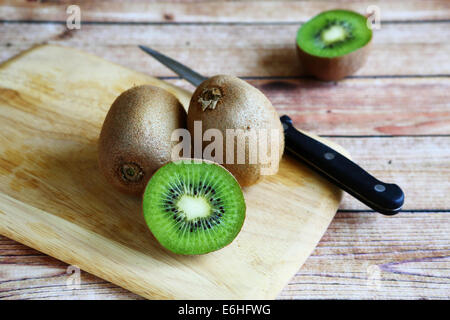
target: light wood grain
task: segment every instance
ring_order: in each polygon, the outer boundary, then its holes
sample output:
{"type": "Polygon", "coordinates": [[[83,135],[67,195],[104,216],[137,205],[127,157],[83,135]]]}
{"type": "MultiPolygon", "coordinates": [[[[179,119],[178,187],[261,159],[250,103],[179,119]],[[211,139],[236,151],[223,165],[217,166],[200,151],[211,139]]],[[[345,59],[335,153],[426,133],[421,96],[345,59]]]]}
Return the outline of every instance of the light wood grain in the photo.
{"type": "MultiPolygon", "coordinates": [[[[450,77],[434,77],[426,78],[414,77],[408,78],[365,79],[363,78],[349,79],[335,83],[322,82],[311,79],[285,79],[281,78],[257,79],[245,79],[251,84],[260,89],[271,101],[276,108],[279,114],[288,114],[293,120],[297,127],[321,135],[332,136],[337,135],[342,136],[433,135],[450,135],[450,77]]],[[[191,91],[192,86],[182,79],[166,79],[170,83],[191,91]]],[[[349,148],[353,147],[350,143],[349,148]]]]}
{"type": "MultiPolygon", "coordinates": [[[[327,135],[410,134],[449,134],[449,102],[448,77],[421,78],[353,79],[337,83],[327,83],[306,79],[284,79],[248,79],[254,85],[260,88],[271,100],[281,113],[288,113],[300,128],[327,135]]],[[[140,51],[134,45],[148,42],[153,46],[193,65],[210,74],[217,72],[229,72],[230,65],[233,73],[264,75],[268,77],[288,74],[295,70],[296,59],[293,51],[290,59],[280,55],[268,65],[249,61],[246,55],[236,53],[246,48],[256,56],[263,56],[270,48],[267,43],[274,47],[280,47],[289,42],[288,36],[289,32],[279,31],[273,26],[236,26],[232,28],[221,26],[144,26],[85,26],[81,32],[65,33],[62,25],[5,24],[5,36],[0,43],[6,46],[0,54],[7,58],[23,49],[40,42],[61,43],[85,49],[137,70],[164,76],[173,75],[169,70],[140,51]],[[202,50],[202,55],[186,53],[185,49],[172,48],[173,43],[183,44],[183,39],[193,47],[192,52],[199,49],[195,40],[200,34],[214,40],[209,50],[202,50]],[[244,33],[252,35],[247,41],[240,41],[239,37],[244,33]],[[174,41],[167,40],[166,34],[174,34],[174,41]],[[233,46],[223,47],[223,39],[233,46]],[[204,66],[214,66],[206,71],[204,66]],[[271,34],[271,40],[266,37],[271,34]],[[93,42],[98,46],[92,47],[93,42]]],[[[379,65],[370,71],[376,74],[392,73],[402,75],[411,73],[416,75],[450,73],[450,63],[447,57],[448,48],[432,48],[439,45],[450,36],[448,23],[432,24],[397,24],[383,27],[377,38],[380,44],[388,48],[379,50],[380,55],[372,54],[378,63],[368,63],[367,66],[379,65]],[[390,51],[391,43],[404,42],[406,48],[399,54],[390,51]],[[423,51],[416,48],[425,44],[434,56],[423,63],[423,51]],[[401,60],[386,59],[386,51],[401,60]],[[408,64],[403,62],[405,56],[409,56],[408,64]],[[387,61],[393,65],[381,67],[387,61]],[[438,37],[427,37],[431,32],[438,37]],[[411,58],[416,53],[417,59],[411,58]]],[[[184,81],[169,80],[189,90],[194,89],[184,81]]]]}
{"type": "MultiPolygon", "coordinates": [[[[221,25],[151,25],[147,26],[125,25],[83,25],[80,30],[67,30],[65,24],[13,24],[3,23],[0,28],[2,35],[0,39],[0,59],[4,61],[23,50],[40,43],[60,44],[78,48],[129,68],[159,77],[175,76],[174,73],[141,51],[136,45],[144,44],[162,52],[192,67],[197,71],[207,76],[223,73],[249,77],[295,77],[302,76],[303,72],[295,51],[295,37],[299,25],[239,25],[235,26],[221,25]]],[[[450,21],[440,23],[405,23],[383,24],[380,30],[375,30],[373,43],[368,62],[354,76],[425,76],[450,74],[450,63],[448,57],[450,46],[447,40],[450,36],[450,21]]]]}
{"type": "Polygon", "coordinates": [[[450,212],[418,212],[403,212],[393,217],[387,217],[368,212],[338,213],[316,249],[305,264],[291,280],[288,286],[280,293],[279,298],[284,299],[444,299],[450,299],[450,279],[449,275],[450,257],[450,212]]]}
{"type": "MultiPolygon", "coordinates": [[[[399,183],[404,188],[406,195],[405,211],[394,217],[384,217],[374,212],[358,212],[358,209],[368,209],[346,195],[340,208],[344,210],[354,210],[357,212],[339,212],[310,258],[279,295],[279,299],[340,298],[411,298],[444,298],[449,296],[448,267],[450,223],[449,212],[450,203],[447,196],[450,192],[450,166],[447,160],[450,137],[440,137],[348,138],[332,138],[350,151],[357,162],[382,179],[399,183]],[[374,280],[378,266],[393,265],[396,269],[381,269],[380,283],[374,280]],[[420,212],[421,208],[430,212],[420,212]]],[[[67,299],[114,298],[120,299],[136,297],[122,289],[111,285],[82,271],[82,290],[67,290],[65,283],[67,279],[66,265],[9,240],[5,239],[0,245],[1,262],[7,264],[9,272],[3,271],[4,278],[12,280],[0,285],[0,296],[7,298],[63,298],[67,299]],[[29,267],[25,278],[20,272],[30,263],[39,267],[29,267]],[[56,275],[46,278],[56,267],[56,275]],[[56,286],[39,288],[46,285],[56,286]]]]}
{"type": "MultiPolygon", "coordinates": [[[[405,193],[405,199],[404,210],[450,210],[450,201],[448,197],[450,193],[450,143],[450,137],[444,137],[414,137],[376,138],[332,138],[337,142],[352,152],[353,159],[381,180],[394,182],[402,186],[405,193]]],[[[368,208],[349,196],[345,196],[340,208],[348,210],[367,210],[368,208]]]]}
{"type": "Polygon", "coordinates": [[[328,0],[324,1],[216,1],[171,1],[167,2],[153,1],[127,1],[121,0],[77,1],[67,0],[36,2],[22,0],[18,1],[1,0],[0,19],[11,20],[54,20],[65,21],[67,16],[65,10],[69,4],[78,4],[81,8],[83,21],[130,22],[214,22],[218,23],[247,22],[293,22],[304,21],[324,10],[339,8],[345,8],[354,10],[364,13],[369,5],[376,5],[381,9],[382,19],[401,21],[415,19],[430,20],[450,18],[450,7],[448,1],[444,0],[424,1],[417,0],[407,1],[402,0],[366,1],[343,0],[337,1],[328,0]]]}
{"type": "Polygon", "coordinates": [[[18,243],[0,235],[0,299],[4,300],[21,299],[63,299],[67,300],[78,299],[143,299],[140,297],[131,293],[127,290],[96,277],[84,271],[80,271],[80,284],[79,288],[67,286],[73,276],[73,272],[68,272],[68,265],[56,259],[18,243]]]}
{"type": "MultiPolygon", "coordinates": [[[[448,190],[448,138],[439,135],[448,135],[448,112],[449,108],[448,83],[449,65],[448,32],[449,4],[448,0],[426,1],[298,1],[288,4],[284,1],[262,3],[252,1],[248,3],[217,1],[213,4],[181,2],[177,4],[117,0],[107,1],[62,1],[42,2],[1,0],[0,5],[0,19],[34,21],[59,20],[55,23],[0,23],[0,61],[4,61],[37,43],[46,42],[74,46],[150,75],[173,76],[166,69],[132,47],[142,41],[185,62],[195,69],[210,74],[224,70],[248,78],[273,100],[279,109],[293,116],[297,126],[325,135],[356,135],[335,140],[347,148],[358,163],[387,180],[398,182],[406,189],[406,205],[410,211],[388,218],[369,212],[356,212],[365,208],[345,195],[342,207],[314,252],[277,298],[284,299],[332,298],[337,299],[385,298],[410,299],[450,298],[448,236],[450,228],[448,190]],[[348,79],[337,84],[324,84],[305,79],[285,79],[299,76],[298,69],[291,68],[296,62],[292,46],[292,36],[299,24],[321,10],[349,6],[363,12],[368,4],[377,4],[381,8],[382,29],[376,31],[374,40],[378,50],[372,51],[370,63],[359,72],[358,79],[348,79]],[[81,3],[84,24],[81,31],[69,32],[65,30],[65,9],[69,3],[81,3]],[[438,135],[427,137],[357,137],[361,135],[438,135]],[[200,38],[208,39],[211,49],[200,46],[200,38]],[[383,266],[377,282],[377,266],[383,266]],[[408,79],[403,76],[421,76],[408,79]],[[250,77],[267,77],[254,80],[250,77]],[[366,79],[375,75],[378,79],[366,79]]],[[[67,290],[66,264],[0,235],[0,299],[134,299],[139,296],[82,271],[81,290],[67,290]]],[[[173,84],[192,90],[183,80],[168,80],[173,84]]]]}
{"type": "MultiPolygon", "coordinates": [[[[163,249],[151,235],[143,220],[140,199],[120,194],[109,186],[98,171],[96,144],[102,122],[111,103],[121,92],[133,85],[148,83],[164,87],[178,96],[185,107],[190,97],[190,93],[160,81],[110,63],[99,58],[68,48],[53,46],[41,46],[29,51],[2,65],[0,72],[0,118],[3,133],[0,142],[0,233],[6,236],[119,285],[147,298],[171,299],[176,298],[274,298],[315,247],[335,214],[343,193],[304,166],[284,156],[278,175],[268,177],[261,183],[244,189],[247,208],[246,221],[242,230],[234,242],[225,248],[207,255],[192,257],[175,255],[163,249]],[[283,206],[277,205],[281,196],[285,198],[283,206]]],[[[345,153],[339,146],[332,144],[338,150],[345,153]]]]}
{"type": "MultiPolygon", "coordinates": [[[[338,212],[316,249],[276,299],[390,299],[394,298],[411,299],[450,299],[448,268],[450,263],[449,236],[450,232],[449,213],[431,212],[404,212],[394,217],[385,217],[375,213],[359,212],[338,212]]],[[[0,284],[0,299],[138,299],[139,297],[123,289],[82,271],[80,289],[72,290],[67,288],[66,283],[69,277],[66,264],[8,239],[0,236],[0,260],[4,277],[9,280],[0,284]]]]}

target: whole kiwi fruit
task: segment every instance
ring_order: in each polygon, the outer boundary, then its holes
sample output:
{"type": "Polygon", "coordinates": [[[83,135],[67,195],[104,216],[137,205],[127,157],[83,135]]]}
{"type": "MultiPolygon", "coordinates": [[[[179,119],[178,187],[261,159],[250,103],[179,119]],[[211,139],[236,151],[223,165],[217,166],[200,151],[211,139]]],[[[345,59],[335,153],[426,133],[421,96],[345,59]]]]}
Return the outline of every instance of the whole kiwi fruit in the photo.
{"type": "Polygon", "coordinates": [[[171,149],[174,144],[171,140],[171,134],[173,130],[186,127],[186,112],[175,96],[163,89],[148,85],[143,85],[134,87],[119,95],[113,103],[108,112],[101,130],[98,146],[98,152],[99,168],[109,182],[121,192],[138,195],[142,194],[149,179],[156,170],[171,160],[171,149]]]}
{"type": "Polygon", "coordinates": [[[329,10],[321,13],[308,21],[300,27],[297,34],[296,45],[297,51],[303,70],[307,74],[312,75],[319,79],[327,81],[332,81],[339,80],[354,73],[363,66],[366,61],[370,48],[370,44],[372,37],[372,31],[368,26],[368,18],[355,12],[346,10],[329,10]]]}
{"type": "MultiPolygon", "coordinates": [[[[195,140],[195,121],[201,121],[202,129],[202,136],[208,129],[216,129],[220,131],[223,137],[223,157],[221,162],[236,178],[241,186],[249,186],[256,183],[265,175],[275,174],[278,170],[280,160],[284,150],[284,140],[283,129],[275,108],[263,93],[248,83],[236,77],[228,75],[216,75],[206,80],[199,85],[192,96],[188,110],[187,125],[191,135],[195,140]],[[234,146],[234,150],[227,150],[227,134],[227,129],[239,129],[243,135],[251,131],[264,134],[262,137],[258,135],[257,144],[258,153],[262,150],[266,150],[264,162],[259,153],[255,162],[250,154],[249,139],[245,138],[245,164],[238,160],[238,142],[236,137],[228,137],[229,140],[234,139],[234,143],[229,144],[234,146]],[[230,151],[234,154],[234,161],[229,162],[226,158],[230,151]],[[264,139],[266,143],[266,149],[260,149],[264,139]],[[272,143],[275,136],[276,142],[272,143]]],[[[209,143],[203,141],[203,151],[209,143]]]]}

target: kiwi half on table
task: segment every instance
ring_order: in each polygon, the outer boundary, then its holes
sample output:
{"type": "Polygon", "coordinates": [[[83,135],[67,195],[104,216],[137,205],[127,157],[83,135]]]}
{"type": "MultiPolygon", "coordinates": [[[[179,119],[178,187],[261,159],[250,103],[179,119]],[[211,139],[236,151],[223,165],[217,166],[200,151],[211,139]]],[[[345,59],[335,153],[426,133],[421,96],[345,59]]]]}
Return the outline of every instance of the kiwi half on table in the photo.
{"type": "Polygon", "coordinates": [[[296,42],[297,51],[305,72],[322,80],[338,80],[357,71],[366,61],[369,49],[369,44],[372,38],[372,30],[368,28],[367,17],[352,11],[344,10],[332,10],[321,13],[302,25],[298,31],[296,42]]]}
{"type": "Polygon", "coordinates": [[[149,181],[143,196],[143,211],[147,225],[160,244],[174,253],[188,255],[203,254],[217,250],[231,243],[241,230],[245,217],[246,208],[243,193],[236,179],[223,167],[215,163],[203,160],[181,160],[175,162],[171,162],[160,168],[149,181]]]}

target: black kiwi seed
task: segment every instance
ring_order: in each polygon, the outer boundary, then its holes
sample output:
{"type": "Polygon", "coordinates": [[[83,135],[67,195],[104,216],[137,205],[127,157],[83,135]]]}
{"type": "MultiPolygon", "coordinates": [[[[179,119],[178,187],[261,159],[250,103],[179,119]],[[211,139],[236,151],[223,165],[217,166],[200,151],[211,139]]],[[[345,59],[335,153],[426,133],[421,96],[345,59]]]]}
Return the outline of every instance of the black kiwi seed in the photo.
{"type": "Polygon", "coordinates": [[[216,191],[213,187],[203,184],[199,187],[195,186],[191,183],[184,185],[178,185],[169,189],[169,193],[165,202],[166,207],[165,211],[173,214],[173,219],[178,223],[185,220],[186,224],[178,226],[178,230],[189,230],[189,232],[193,232],[199,229],[207,230],[212,228],[217,225],[221,224],[221,219],[225,211],[221,198],[209,197],[208,198],[211,205],[216,206],[211,216],[194,221],[186,221],[179,213],[181,213],[176,206],[176,202],[182,193],[176,190],[184,190],[188,194],[197,196],[207,194],[216,195],[216,191]]]}

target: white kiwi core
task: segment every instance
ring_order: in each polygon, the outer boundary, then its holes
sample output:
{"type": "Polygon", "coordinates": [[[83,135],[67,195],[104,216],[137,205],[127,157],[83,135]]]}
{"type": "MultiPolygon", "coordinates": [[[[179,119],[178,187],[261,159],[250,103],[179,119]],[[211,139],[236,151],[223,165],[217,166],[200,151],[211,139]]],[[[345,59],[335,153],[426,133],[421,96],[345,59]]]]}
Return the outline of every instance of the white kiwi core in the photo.
{"type": "Polygon", "coordinates": [[[211,214],[211,207],[207,200],[202,197],[192,196],[188,195],[184,195],[178,200],[177,205],[178,209],[184,213],[187,220],[194,220],[198,218],[207,217],[211,214]]]}
{"type": "Polygon", "coordinates": [[[321,36],[323,41],[327,44],[335,43],[336,42],[345,40],[346,36],[347,36],[347,32],[345,28],[339,25],[333,25],[322,32],[321,36]]]}

